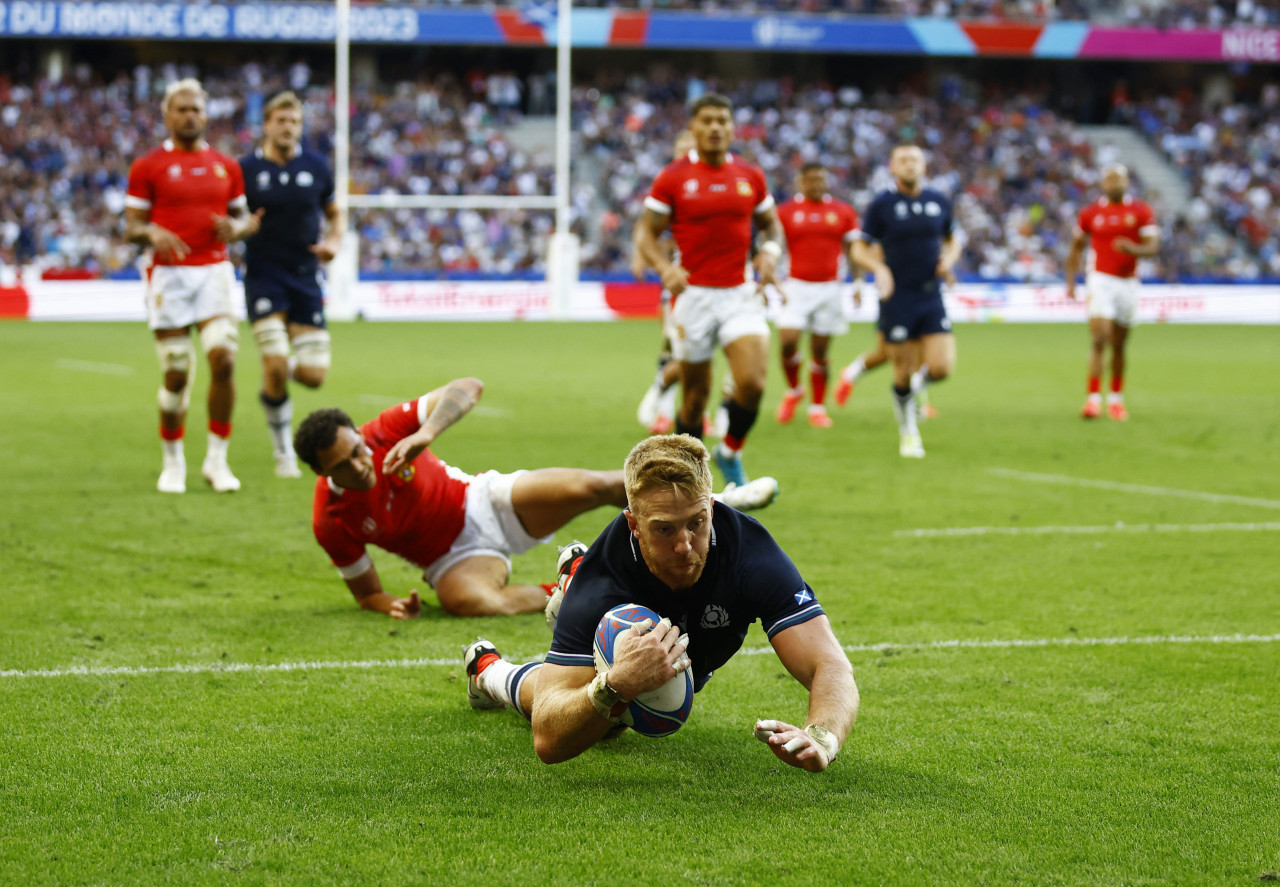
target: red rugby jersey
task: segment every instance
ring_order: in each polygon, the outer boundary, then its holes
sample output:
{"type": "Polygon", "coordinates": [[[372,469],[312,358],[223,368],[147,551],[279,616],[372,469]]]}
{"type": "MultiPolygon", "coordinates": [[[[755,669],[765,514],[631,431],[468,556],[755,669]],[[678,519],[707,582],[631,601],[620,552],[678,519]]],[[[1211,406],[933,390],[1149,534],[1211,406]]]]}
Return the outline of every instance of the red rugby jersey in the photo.
{"type": "Polygon", "coordinates": [[[681,263],[689,272],[689,284],[697,286],[726,288],[740,285],[745,281],[751,243],[753,216],[775,206],[761,168],[728,154],[723,165],[713,167],[699,159],[695,150],[687,156],[671,163],[659,173],[645,202],[645,207],[669,216],[671,232],[680,251],[681,263]]]}
{"type": "Polygon", "coordinates": [[[790,258],[790,277],[809,282],[827,282],[837,280],[840,256],[845,252],[846,244],[858,234],[858,215],[852,206],[827,195],[819,202],[808,201],[801,193],[778,206],[778,215],[786,234],[788,251],[790,258]]]}
{"type": "Polygon", "coordinates": [[[135,162],[131,165],[125,207],[150,211],[150,220],[180,237],[191,248],[189,254],[182,260],[153,257],[152,263],[158,265],[205,265],[228,260],[227,245],[214,237],[213,216],[226,216],[228,208],[247,206],[241,168],[236,160],[210,148],[204,143],[195,151],[179,151],[170,139],[135,162]]]}
{"type": "Polygon", "coordinates": [[[370,448],[379,479],[372,490],[335,489],[324,476],[317,479],[313,503],[313,532],[337,568],[349,566],[362,558],[371,543],[424,568],[448,551],[464,526],[466,492],[470,476],[441,461],[428,449],[394,475],[382,476],[381,469],[386,452],[397,442],[420,428],[419,399],[390,408],[359,429],[364,441],[370,448]]]}
{"type": "Polygon", "coordinates": [[[1104,196],[1081,210],[1078,217],[1078,229],[1089,236],[1092,249],[1090,269],[1118,277],[1131,277],[1136,274],[1138,258],[1116,250],[1113,243],[1117,237],[1124,237],[1137,244],[1145,235],[1159,231],[1151,207],[1142,201],[1127,195],[1121,203],[1112,203],[1104,196]]]}

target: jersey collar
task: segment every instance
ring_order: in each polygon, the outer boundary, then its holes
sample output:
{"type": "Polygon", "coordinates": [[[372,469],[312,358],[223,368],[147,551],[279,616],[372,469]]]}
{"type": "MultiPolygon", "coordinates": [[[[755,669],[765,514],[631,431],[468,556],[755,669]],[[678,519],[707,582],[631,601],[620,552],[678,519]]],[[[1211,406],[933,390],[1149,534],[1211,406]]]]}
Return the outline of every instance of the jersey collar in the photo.
{"type": "Polygon", "coordinates": [[[345,493],[345,489],[335,484],[331,477],[326,477],[326,482],[331,493],[337,496],[342,497],[345,493]]]}
{"type": "MultiPolygon", "coordinates": [[[[697,148],[689,150],[687,157],[691,162],[696,163],[700,162],[700,158],[696,149],[697,148]]],[[[725,163],[726,165],[734,161],[734,155],[730,152],[726,152],[725,157],[725,163]]]]}
{"type": "MultiPolygon", "coordinates": [[[[164,150],[172,152],[177,150],[176,144],[174,142],[171,138],[166,138],[163,143],[164,150]]],[[[209,148],[208,142],[202,139],[196,144],[194,151],[196,152],[205,150],[209,148]]]]}

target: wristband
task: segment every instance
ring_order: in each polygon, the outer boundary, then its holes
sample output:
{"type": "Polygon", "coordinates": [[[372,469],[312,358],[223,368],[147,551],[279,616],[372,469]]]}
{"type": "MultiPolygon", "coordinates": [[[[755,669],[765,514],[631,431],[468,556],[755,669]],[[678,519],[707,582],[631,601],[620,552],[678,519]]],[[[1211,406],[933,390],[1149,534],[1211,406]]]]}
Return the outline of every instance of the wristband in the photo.
{"type": "Polygon", "coordinates": [[[594,708],[600,716],[612,723],[617,723],[628,705],[607,682],[607,673],[598,673],[587,687],[587,694],[594,708]]]}
{"type": "Polygon", "coordinates": [[[777,242],[769,240],[760,244],[759,251],[767,254],[776,259],[780,258],[782,253],[782,248],[777,242]]]}
{"type": "Polygon", "coordinates": [[[816,724],[810,724],[804,728],[804,732],[810,736],[815,742],[822,746],[827,753],[828,764],[834,760],[839,750],[839,742],[835,736],[825,728],[816,724]]]}

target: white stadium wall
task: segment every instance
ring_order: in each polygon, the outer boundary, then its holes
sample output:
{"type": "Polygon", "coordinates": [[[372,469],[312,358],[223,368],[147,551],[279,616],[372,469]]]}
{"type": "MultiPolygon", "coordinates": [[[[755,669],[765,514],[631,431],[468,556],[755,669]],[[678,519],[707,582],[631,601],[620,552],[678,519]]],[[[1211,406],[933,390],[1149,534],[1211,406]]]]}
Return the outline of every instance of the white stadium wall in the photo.
{"type": "MultiPolygon", "coordinates": [[[[355,286],[353,309],[357,315],[371,321],[554,320],[550,286],[543,282],[513,281],[362,281],[355,286]]],[[[141,281],[61,280],[0,284],[0,317],[36,320],[144,321],[145,315],[141,281]]],[[[1280,324],[1280,285],[1252,285],[1145,284],[1141,291],[1139,322],[1280,324]]],[[[959,284],[945,297],[949,314],[957,322],[1084,322],[1084,305],[1067,301],[1062,284],[959,284]]],[[[558,317],[574,320],[604,320],[657,316],[659,290],[655,284],[578,282],[558,317]]],[[[874,292],[869,292],[857,310],[848,299],[848,317],[853,322],[872,322],[875,317],[874,292]]],[[[235,301],[243,318],[243,299],[237,296],[235,301]]]]}

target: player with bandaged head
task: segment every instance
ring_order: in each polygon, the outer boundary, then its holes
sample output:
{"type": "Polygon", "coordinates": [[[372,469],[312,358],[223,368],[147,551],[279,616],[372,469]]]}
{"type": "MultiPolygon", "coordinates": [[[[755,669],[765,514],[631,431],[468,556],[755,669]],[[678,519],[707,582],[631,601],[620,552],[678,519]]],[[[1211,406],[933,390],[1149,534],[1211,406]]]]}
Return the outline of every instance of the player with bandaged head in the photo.
{"type": "Polygon", "coordinates": [[[859,700],[851,666],[809,584],[761,524],[712,499],[708,451],[701,442],[684,434],[650,437],[633,448],[623,467],[628,509],[614,520],[588,549],[577,542],[561,555],[561,591],[549,604],[548,620],[554,623],[552,645],[544,661],[520,665],[504,660],[488,640],[472,642],[464,654],[469,700],[474,708],[512,707],[531,720],[536,754],[547,764],[572,759],[615,731],[624,709],[641,694],[654,691],[688,669],[697,691],[741,648],[751,624],[758,619],[783,665],[809,692],[804,728],[780,719],[757,720],[752,730],[783,763],[817,772],[829,767],[854,724],[859,700]],[[656,626],[646,621],[617,634],[608,670],[598,670],[592,647],[600,617],[621,603],[647,607],[661,617],[656,626]]]}

